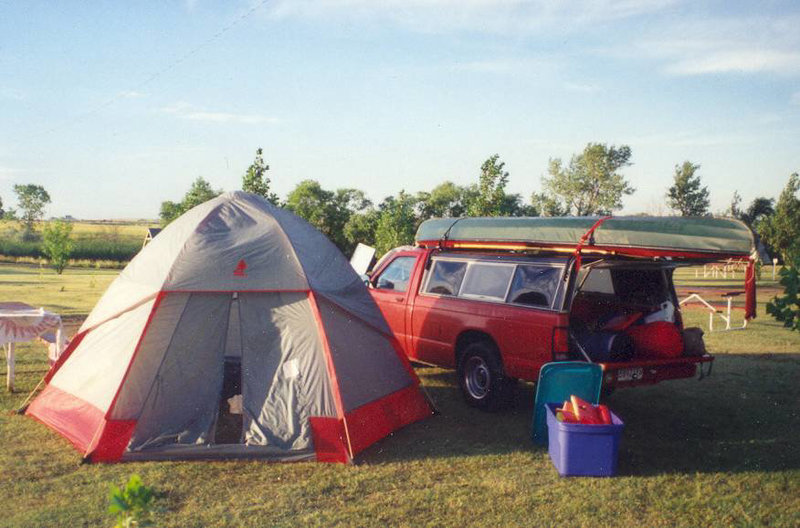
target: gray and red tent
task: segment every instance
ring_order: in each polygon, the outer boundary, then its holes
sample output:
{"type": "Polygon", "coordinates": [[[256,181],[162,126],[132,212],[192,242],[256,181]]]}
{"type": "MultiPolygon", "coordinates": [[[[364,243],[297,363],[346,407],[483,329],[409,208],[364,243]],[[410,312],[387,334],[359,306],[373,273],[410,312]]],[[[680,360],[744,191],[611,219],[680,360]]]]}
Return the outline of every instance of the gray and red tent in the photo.
{"type": "Polygon", "coordinates": [[[65,436],[91,461],[258,457],[285,460],[347,461],[368,446],[401,427],[431,415],[431,407],[421,391],[418,380],[366,288],[335,246],[306,222],[256,196],[234,191],[197,206],[172,223],[137,255],[103,295],[46,379],[47,384],[26,412],[65,436]],[[223,422],[230,426],[232,416],[234,427],[222,435],[223,422]]]}

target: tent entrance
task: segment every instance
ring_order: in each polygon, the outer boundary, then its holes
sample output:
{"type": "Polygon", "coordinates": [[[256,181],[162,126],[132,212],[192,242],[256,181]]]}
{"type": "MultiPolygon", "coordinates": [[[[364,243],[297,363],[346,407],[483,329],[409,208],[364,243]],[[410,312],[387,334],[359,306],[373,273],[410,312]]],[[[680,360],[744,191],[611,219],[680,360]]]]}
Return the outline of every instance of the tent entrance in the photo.
{"type": "Polygon", "coordinates": [[[213,444],[235,444],[242,443],[243,439],[242,379],[241,364],[240,357],[225,357],[223,379],[213,444]]]}

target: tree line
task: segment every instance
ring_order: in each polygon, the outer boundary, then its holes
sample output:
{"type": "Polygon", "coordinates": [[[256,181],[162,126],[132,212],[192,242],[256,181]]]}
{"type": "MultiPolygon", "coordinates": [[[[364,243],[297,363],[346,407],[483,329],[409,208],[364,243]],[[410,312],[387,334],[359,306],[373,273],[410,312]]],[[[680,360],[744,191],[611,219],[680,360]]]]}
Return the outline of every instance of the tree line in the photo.
{"type": "MultiPolygon", "coordinates": [[[[519,194],[506,192],[510,176],[498,154],[492,155],[481,164],[476,181],[468,185],[459,185],[447,180],[429,190],[412,194],[403,190],[374,204],[362,190],[353,188],[325,189],[316,180],[303,180],[282,200],[272,190],[269,167],[264,160],[261,147],[256,152],[255,159],[242,175],[242,190],[263,196],[273,204],[290,210],[308,221],[332,240],[348,256],[359,242],[374,246],[379,254],[401,245],[411,244],[418,225],[427,218],[471,216],[581,216],[610,214],[622,208],[622,199],[636,191],[620,171],[631,165],[632,152],[629,146],[590,143],[566,162],[559,158],[550,159],[546,176],[542,176],[542,192],[533,192],[527,201],[519,194]]],[[[797,175],[793,174],[778,201],[767,197],[757,197],[744,209],[738,192],[734,192],[730,207],[721,214],[739,218],[758,234],[771,251],[787,260],[800,234],[800,202],[797,197],[800,186],[797,175]]],[[[686,216],[710,215],[710,193],[698,173],[700,165],[687,160],[675,165],[671,184],[665,195],[666,203],[675,214],[686,216]]],[[[189,209],[222,193],[202,177],[198,176],[180,202],[166,201],[161,203],[160,220],[165,225],[189,209]]]]}

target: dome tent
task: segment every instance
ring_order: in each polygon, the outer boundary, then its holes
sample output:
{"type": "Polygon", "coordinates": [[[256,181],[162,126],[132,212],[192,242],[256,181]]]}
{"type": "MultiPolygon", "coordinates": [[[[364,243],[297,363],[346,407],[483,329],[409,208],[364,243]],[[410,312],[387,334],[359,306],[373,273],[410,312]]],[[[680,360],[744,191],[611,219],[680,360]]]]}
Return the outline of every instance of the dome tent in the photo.
{"type": "Polygon", "coordinates": [[[400,427],[431,415],[431,407],[419,388],[419,382],[368,291],[335,245],[303,220],[255,195],[233,191],[197,206],[169,225],[130,262],[101,298],[46,379],[47,385],[25,412],[67,437],[91,461],[258,457],[286,460],[348,461],[360,451],[400,427]]]}

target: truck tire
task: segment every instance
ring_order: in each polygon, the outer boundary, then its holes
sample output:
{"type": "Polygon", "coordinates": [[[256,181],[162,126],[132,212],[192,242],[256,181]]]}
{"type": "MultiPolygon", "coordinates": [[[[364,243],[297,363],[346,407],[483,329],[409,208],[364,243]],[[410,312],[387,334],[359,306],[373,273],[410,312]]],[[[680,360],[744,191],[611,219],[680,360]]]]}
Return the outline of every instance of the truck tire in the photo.
{"type": "Polygon", "coordinates": [[[499,352],[493,343],[485,341],[477,341],[467,345],[460,354],[457,363],[457,376],[460,387],[465,400],[468,404],[481,410],[491,412],[499,410],[508,406],[513,396],[513,380],[505,376],[499,352]]]}

